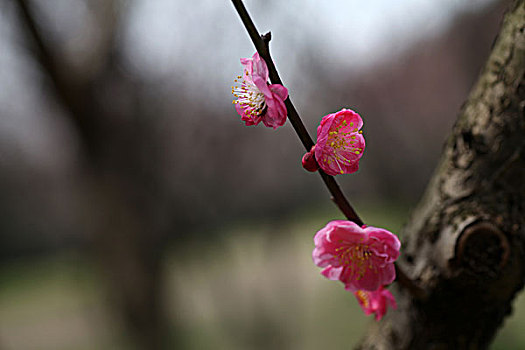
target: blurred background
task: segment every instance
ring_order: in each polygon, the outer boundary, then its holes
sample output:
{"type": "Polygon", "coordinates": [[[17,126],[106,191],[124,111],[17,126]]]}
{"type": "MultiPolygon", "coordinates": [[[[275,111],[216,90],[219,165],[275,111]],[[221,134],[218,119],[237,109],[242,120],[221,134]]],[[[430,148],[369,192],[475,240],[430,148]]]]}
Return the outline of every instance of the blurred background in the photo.
{"type": "MultiPolygon", "coordinates": [[[[233,79],[243,71],[238,58],[251,56],[255,51],[230,1],[133,0],[5,0],[0,2],[0,350],[67,349],[288,349],[349,348],[358,341],[371,318],[363,315],[353,296],[336,283],[325,280],[311,261],[312,236],[330,220],[341,218],[317,175],[305,172],[299,165],[303,150],[289,123],[276,131],[262,127],[245,127],[231,104],[233,79]]],[[[271,51],[282,78],[312,137],[322,116],[345,107],[358,111],[364,119],[367,148],[358,173],[337,178],[365,222],[397,232],[422,193],[438,159],[444,139],[488,55],[508,1],[486,0],[408,0],[386,1],[245,0],[247,6],[260,32],[272,31],[271,51]]],[[[495,342],[493,349],[524,349],[525,298],[521,297],[495,342]]]]}

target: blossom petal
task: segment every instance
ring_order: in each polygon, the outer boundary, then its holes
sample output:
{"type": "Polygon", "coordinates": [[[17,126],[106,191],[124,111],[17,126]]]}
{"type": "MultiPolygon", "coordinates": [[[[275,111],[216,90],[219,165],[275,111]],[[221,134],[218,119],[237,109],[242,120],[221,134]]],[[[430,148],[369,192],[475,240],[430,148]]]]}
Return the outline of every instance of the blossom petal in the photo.
{"type": "Polygon", "coordinates": [[[275,94],[283,101],[287,99],[288,95],[288,89],[283,86],[279,84],[273,84],[269,85],[270,90],[275,94]]]}
{"type": "Polygon", "coordinates": [[[278,99],[271,98],[267,98],[266,102],[267,104],[267,110],[265,115],[264,115],[262,120],[265,126],[269,127],[273,127],[275,129],[283,125],[286,121],[286,109],[283,102],[278,99]]]}
{"type": "Polygon", "coordinates": [[[330,267],[332,266],[325,268],[321,273],[322,275],[331,280],[339,280],[341,274],[343,270],[343,267],[330,267]]]}
{"type": "Polygon", "coordinates": [[[269,72],[265,61],[261,58],[258,52],[257,52],[252,56],[253,62],[253,72],[252,74],[259,77],[266,82],[268,79],[269,72]]]}
{"type": "Polygon", "coordinates": [[[360,306],[365,314],[368,315],[375,313],[375,320],[378,321],[385,315],[387,310],[387,306],[389,306],[396,310],[397,306],[394,297],[390,291],[389,291],[382,286],[378,290],[374,291],[368,291],[358,290],[353,292],[356,297],[360,306]]]}

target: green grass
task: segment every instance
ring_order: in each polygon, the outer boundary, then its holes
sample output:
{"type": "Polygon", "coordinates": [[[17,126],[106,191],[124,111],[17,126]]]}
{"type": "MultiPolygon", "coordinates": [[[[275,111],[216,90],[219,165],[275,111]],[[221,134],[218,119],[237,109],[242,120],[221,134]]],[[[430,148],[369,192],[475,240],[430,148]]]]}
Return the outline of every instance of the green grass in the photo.
{"type": "Polygon", "coordinates": [[[118,349],[116,332],[112,332],[115,328],[111,323],[104,305],[99,282],[88,263],[71,255],[65,255],[58,257],[45,259],[22,261],[3,266],[0,270],[0,343],[2,349],[26,350],[95,349],[118,349]]]}
{"type": "MultiPolygon", "coordinates": [[[[270,223],[255,223],[247,221],[233,224],[220,230],[221,240],[193,242],[182,249],[174,249],[166,259],[168,308],[173,324],[184,337],[186,350],[212,349],[299,349],[304,350],[324,348],[351,349],[359,340],[371,318],[363,315],[353,296],[342,288],[342,284],[324,279],[311,261],[312,239],[315,232],[329,221],[341,217],[331,217],[337,212],[333,207],[298,214],[288,220],[270,223]]],[[[97,275],[93,264],[72,254],[54,258],[20,262],[0,267],[0,347],[4,350],[126,349],[110,313],[103,291],[103,282],[97,275]]],[[[515,302],[515,313],[507,320],[492,349],[525,349],[525,298],[522,294],[515,302]]],[[[397,232],[406,218],[407,208],[403,206],[378,203],[360,207],[360,214],[368,222],[397,232]]]]}

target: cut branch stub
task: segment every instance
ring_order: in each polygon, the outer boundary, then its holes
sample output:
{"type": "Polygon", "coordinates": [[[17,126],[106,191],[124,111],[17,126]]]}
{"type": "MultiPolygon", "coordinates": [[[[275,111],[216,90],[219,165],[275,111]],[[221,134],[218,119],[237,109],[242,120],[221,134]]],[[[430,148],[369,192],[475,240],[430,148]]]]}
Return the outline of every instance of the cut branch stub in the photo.
{"type": "Polygon", "coordinates": [[[457,241],[455,258],[452,264],[452,267],[465,269],[467,271],[476,274],[482,274],[490,277],[495,278],[507,263],[510,255],[510,246],[507,238],[500,229],[490,222],[483,221],[474,223],[465,228],[460,235],[457,241]]]}

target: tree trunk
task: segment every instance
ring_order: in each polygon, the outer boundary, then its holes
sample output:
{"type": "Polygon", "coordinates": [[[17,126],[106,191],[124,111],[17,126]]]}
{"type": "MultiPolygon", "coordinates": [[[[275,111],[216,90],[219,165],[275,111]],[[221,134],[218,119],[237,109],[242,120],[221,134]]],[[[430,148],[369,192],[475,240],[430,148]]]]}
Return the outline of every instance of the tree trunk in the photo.
{"type": "Polygon", "coordinates": [[[398,284],[395,289],[399,306],[397,311],[390,312],[382,321],[371,326],[358,348],[363,349],[487,349],[505,316],[511,312],[511,301],[523,286],[525,277],[525,20],[525,0],[514,2],[505,18],[491,54],[479,79],[462,109],[444,149],[442,157],[424,196],[401,235],[404,241],[402,246],[403,254],[399,263],[409,277],[423,289],[421,295],[415,296],[398,284]]]}

